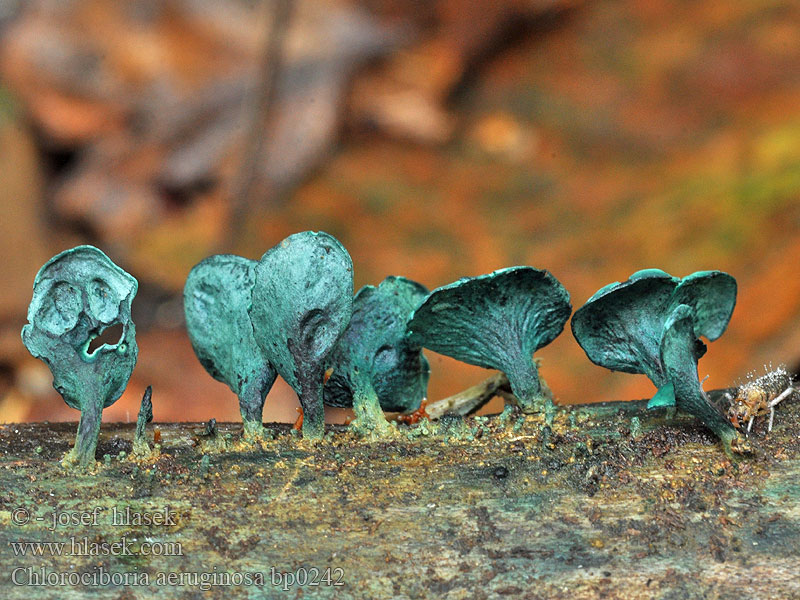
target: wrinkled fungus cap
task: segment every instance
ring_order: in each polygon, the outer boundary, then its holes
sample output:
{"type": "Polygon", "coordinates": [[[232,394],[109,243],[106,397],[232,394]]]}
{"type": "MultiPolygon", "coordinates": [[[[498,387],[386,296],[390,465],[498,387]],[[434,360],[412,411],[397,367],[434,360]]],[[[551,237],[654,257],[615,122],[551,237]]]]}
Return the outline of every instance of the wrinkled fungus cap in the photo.
{"type": "Polygon", "coordinates": [[[99,381],[97,392],[102,396],[103,406],[109,406],[122,395],[139,354],[135,339],[135,327],[131,317],[131,306],[138,287],[136,279],[112,262],[108,256],[93,246],[83,245],[63,252],[50,259],[38,272],[34,282],[33,297],[28,310],[28,324],[22,329],[22,340],[32,355],[45,361],[54,375],[54,385],[70,407],[81,409],[86,383],[77,371],[99,381]],[[117,325],[122,325],[122,334],[117,342],[104,344],[89,352],[90,343],[107,329],[117,325]]]}
{"type": "Polygon", "coordinates": [[[249,312],[256,340],[264,355],[293,389],[298,392],[303,378],[316,379],[316,373],[346,327],[351,317],[353,294],[353,272],[352,261],[346,249],[332,236],[323,232],[306,231],[292,235],[266,252],[255,267],[255,283],[249,312]]]}
{"type": "Polygon", "coordinates": [[[690,306],[693,310],[693,324],[696,337],[704,336],[710,341],[716,340],[724,333],[731,318],[736,303],[737,291],[737,286],[735,278],[728,274],[720,271],[700,271],[683,278],[674,292],[671,307],[683,304],[690,306]]]}
{"type": "Polygon", "coordinates": [[[86,245],[64,251],[49,260],[37,273],[34,283],[34,294],[28,310],[28,322],[55,338],[66,334],[78,327],[81,315],[88,318],[87,324],[97,327],[107,327],[124,319],[124,313],[130,314],[130,306],[138,288],[137,280],[115,264],[100,249],[86,245]]]}
{"type": "Polygon", "coordinates": [[[660,363],[660,348],[664,324],[673,293],[679,280],[658,269],[650,269],[636,272],[626,281],[613,283],[600,289],[572,316],[571,327],[574,336],[592,362],[612,370],[632,373],[647,374],[659,388],[666,383],[664,373],[660,363]]]}
{"type": "Polygon", "coordinates": [[[203,366],[214,378],[227,384],[236,394],[240,393],[247,378],[253,373],[263,369],[265,361],[255,340],[249,315],[247,311],[250,305],[256,261],[234,255],[214,255],[203,260],[191,270],[184,288],[184,308],[187,330],[195,353],[203,366]]]}

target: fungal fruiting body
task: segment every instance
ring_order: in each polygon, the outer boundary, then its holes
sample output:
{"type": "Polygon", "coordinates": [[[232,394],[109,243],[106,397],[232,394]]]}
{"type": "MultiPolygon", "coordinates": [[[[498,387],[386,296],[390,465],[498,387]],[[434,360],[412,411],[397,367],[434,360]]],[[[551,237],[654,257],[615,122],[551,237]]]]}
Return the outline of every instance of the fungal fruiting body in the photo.
{"type": "Polygon", "coordinates": [[[461,280],[434,290],[415,312],[409,326],[413,339],[426,348],[473,365],[500,370],[507,375],[513,392],[525,412],[543,411],[550,413],[553,401],[544,391],[533,355],[536,350],[548,344],[561,333],[571,312],[569,294],[549,272],[526,266],[518,266],[496,271],[490,274],[461,280]]]}
{"type": "Polygon", "coordinates": [[[697,372],[697,361],[706,353],[706,345],[699,339],[702,335],[712,342],[723,334],[731,317],[736,301],[736,283],[733,277],[720,271],[703,271],[678,279],[656,268],[634,273],[626,282],[607,285],[592,296],[574,315],[572,321],[573,334],[592,362],[612,370],[646,374],[659,390],[647,407],[674,406],[697,417],[721,439],[726,450],[742,451],[746,449],[745,439],[725,415],[711,404],[700,383],[697,372]]]}
{"type": "Polygon", "coordinates": [[[357,293],[353,301],[353,313],[347,328],[328,358],[324,391],[325,404],[333,406],[352,406],[356,416],[350,427],[359,432],[379,435],[389,433],[390,428],[383,415],[383,411],[407,412],[417,409],[427,393],[429,366],[420,345],[412,341],[408,331],[408,323],[413,312],[427,296],[428,291],[424,286],[402,277],[389,276],[378,287],[366,286],[357,293]]]}
{"type": "Polygon", "coordinates": [[[184,309],[187,329],[195,354],[208,373],[214,378],[227,384],[238,397],[246,439],[258,440],[263,436],[262,413],[265,399],[277,376],[277,372],[265,357],[255,339],[248,309],[251,303],[256,262],[236,255],[214,255],[203,260],[191,270],[184,288],[184,309]]]}
{"type": "Polygon", "coordinates": [[[153,453],[146,438],[146,425],[153,420],[152,393],[152,387],[148,386],[144,393],[137,419],[136,427],[133,444],[133,454],[142,457],[147,457],[153,453]]]}
{"type": "Polygon", "coordinates": [[[305,438],[320,439],[324,431],[323,387],[326,368],[326,360],[350,321],[353,308],[353,277],[352,260],[343,246],[328,233],[307,231],[290,236],[266,252],[255,267],[255,278],[249,312],[255,340],[264,357],[298,394],[304,415],[302,429],[305,438]]]}
{"type": "Polygon", "coordinates": [[[131,317],[131,305],[138,287],[136,279],[115,264],[100,250],[92,246],[79,246],[59,254],[48,261],[35,276],[33,295],[28,311],[28,323],[22,329],[22,341],[34,357],[42,359],[53,373],[53,385],[68,405],[81,411],[75,445],[64,458],[63,465],[85,467],[93,465],[103,409],[114,403],[123,393],[137,360],[138,350],[135,338],[135,327],[131,317]],[[94,349],[90,345],[108,329],[117,326],[123,331],[115,343],[105,343],[94,349]]]}

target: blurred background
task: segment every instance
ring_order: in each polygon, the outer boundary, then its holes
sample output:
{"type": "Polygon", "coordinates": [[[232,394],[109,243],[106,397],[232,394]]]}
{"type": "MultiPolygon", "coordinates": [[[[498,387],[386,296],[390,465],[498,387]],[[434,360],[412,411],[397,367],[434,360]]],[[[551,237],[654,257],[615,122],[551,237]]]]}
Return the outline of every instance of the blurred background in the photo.
{"type": "MultiPolygon", "coordinates": [[[[192,265],[214,252],[234,252],[254,259],[289,234],[306,229],[327,231],[340,239],[354,257],[356,288],[398,273],[430,287],[520,263],[548,269],[566,286],[577,309],[599,287],[650,266],[681,276],[704,269],[725,269],[739,280],[739,300],[730,326],[699,364],[706,389],[727,386],[769,363],[800,367],[800,4],[787,0],[596,0],[126,0],[0,0],[0,421],[78,420],[53,389],[47,367],[29,355],[19,340],[35,273],[51,255],[80,243],[95,243],[140,281],[134,307],[141,356],[125,396],[103,413],[106,421],[134,421],[144,387],[152,384],[156,420],[239,420],[237,400],[227,387],[208,376],[194,357],[183,325],[181,288],[192,265]]],[[[541,352],[542,374],[562,404],[650,397],[655,391],[645,376],[613,374],[590,363],[568,331],[541,352]]],[[[487,371],[432,354],[431,400],[452,394],[488,376],[487,371]]],[[[279,379],[266,402],[265,420],[294,421],[296,395],[279,379]]]]}

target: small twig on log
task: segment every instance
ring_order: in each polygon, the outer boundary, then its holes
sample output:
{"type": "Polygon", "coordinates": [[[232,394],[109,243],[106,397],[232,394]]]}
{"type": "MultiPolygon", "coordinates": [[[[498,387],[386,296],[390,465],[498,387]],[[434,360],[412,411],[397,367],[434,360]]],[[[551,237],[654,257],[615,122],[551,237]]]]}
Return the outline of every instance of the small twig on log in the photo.
{"type": "Polygon", "coordinates": [[[503,398],[506,403],[513,404],[517,404],[517,398],[510,392],[503,389],[498,389],[496,395],[499,397],[503,398]]]}
{"type": "Polygon", "coordinates": [[[431,419],[437,419],[446,414],[450,414],[466,416],[478,410],[492,399],[496,394],[505,397],[510,393],[510,385],[508,379],[504,373],[498,373],[484,381],[459,393],[444,399],[431,403],[426,406],[427,413],[431,419]]]}
{"type": "Polygon", "coordinates": [[[265,32],[265,42],[259,66],[257,82],[252,92],[245,101],[245,120],[246,134],[241,157],[240,167],[232,185],[229,228],[223,245],[227,249],[232,250],[241,233],[251,202],[252,190],[259,164],[263,159],[264,144],[267,137],[267,124],[277,96],[278,80],[283,67],[285,42],[291,18],[292,0],[266,0],[273,4],[268,26],[265,32]]]}

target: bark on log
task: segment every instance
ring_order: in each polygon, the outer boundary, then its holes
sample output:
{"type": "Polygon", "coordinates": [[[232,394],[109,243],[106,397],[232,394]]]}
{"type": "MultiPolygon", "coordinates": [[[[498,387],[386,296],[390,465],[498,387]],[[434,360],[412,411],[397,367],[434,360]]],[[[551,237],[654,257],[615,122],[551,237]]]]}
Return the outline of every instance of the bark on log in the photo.
{"type": "Polygon", "coordinates": [[[193,598],[560,598],[800,598],[800,401],[780,405],[774,430],[767,436],[765,419],[754,427],[755,454],[732,464],[712,436],[686,416],[668,420],[663,410],[647,412],[639,402],[561,408],[549,429],[539,417],[514,414],[509,418],[445,418],[443,423],[400,428],[397,440],[362,442],[340,427],[330,427],[323,442],[306,443],[284,425],[267,426],[273,437],[255,450],[240,445],[241,424],[217,424],[216,436],[201,436],[203,425],[162,423],[160,456],[138,463],[131,455],[134,425],[104,424],[98,449],[99,464],[93,474],[65,473],[58,462],[73,441],[73,424],[8,425],[0,428],[0,589],[4,598],[193,598]],[[115,510],[118,516],[159,514],[176,523],[112,525],[115,510]],[[65,542],[65,548],[45,547],[40,556],[22,555],[18,542],[65,542]],[[105,555],[91,544],[125,544],[126,555],[105,555]],[[248,585],[224,585],[254,572],[248,585]],[[75,573],[85,573],[88,585],[74,585],[75,573]],[[287,572],[308,580],[288,586],[287,572]],[[178,556],[150,556],[151,550],[182,553],[178,556]],[[99,551],[95,556],[75,555],[85,549],[99,551]],[[103,573],[117,578],[101,587],[103,573]],[[57,585],[30,585],[38,578],[57,585]]]}

